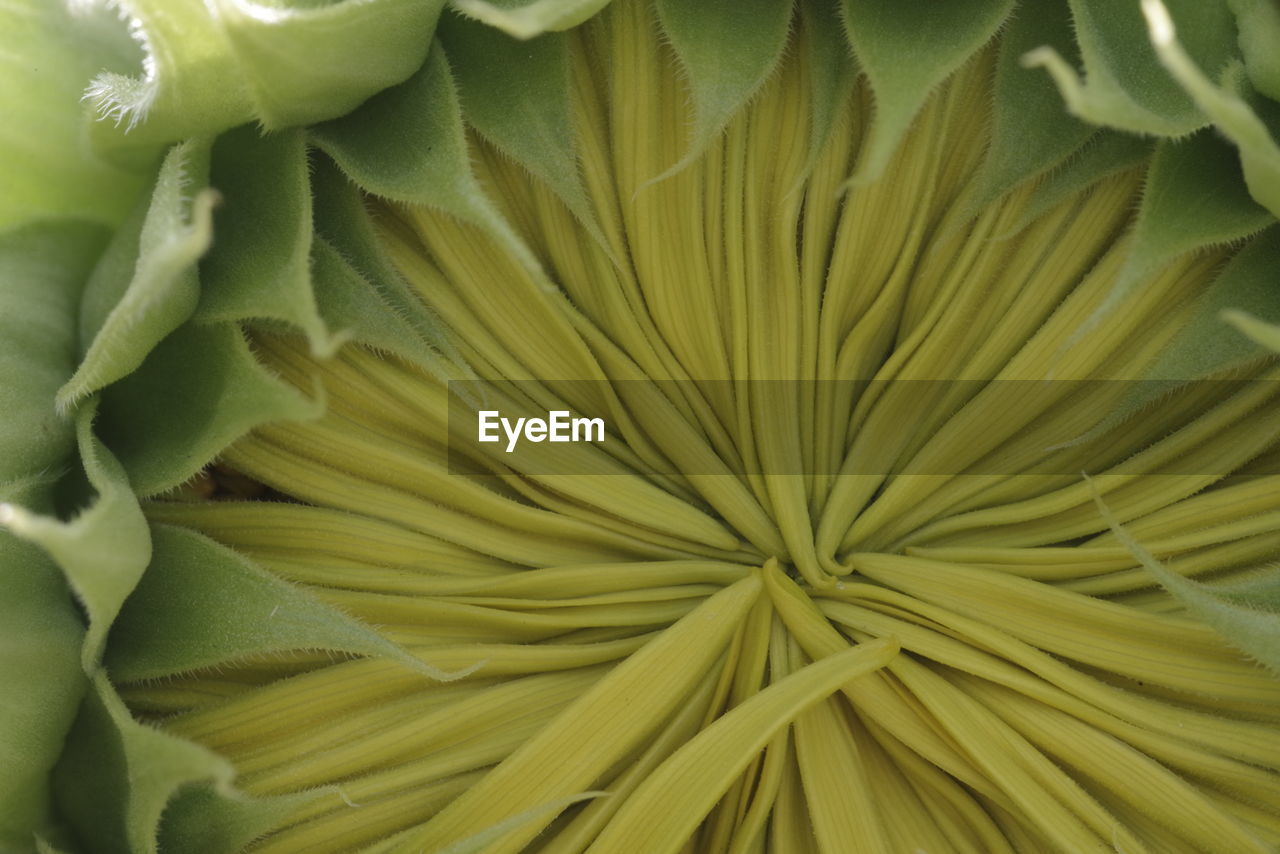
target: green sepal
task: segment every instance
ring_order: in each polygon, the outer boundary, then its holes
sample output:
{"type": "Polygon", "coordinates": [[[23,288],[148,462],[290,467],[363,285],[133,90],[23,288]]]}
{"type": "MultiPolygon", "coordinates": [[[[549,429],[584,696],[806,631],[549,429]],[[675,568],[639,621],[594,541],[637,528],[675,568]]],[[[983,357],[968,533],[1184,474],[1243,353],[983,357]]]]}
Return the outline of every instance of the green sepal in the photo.
{"type": "Polygon", "coordinates": [[[1001,39],[993,84],[991,141],[971,195],[966,201],[967,209],[975,213],[1019,184],[1063,162],[1097,133],[1098,129],[1074,117],[1064,109],[1061,97],[1050,79],[1027,69],[1023,63],[1024,54],[1045,44],[1076,61],[1076,46],[1068,8],[1063,3],[1041,0],[1034,3],[1024,3],[1005,29],[1001,39]]]}
{"type": "Polygon", "coordinates": [[[96,399],[80,409],[76,419],[77,448],[89,486],[97,495],[69,521],[38,514],[17,506],[6,505],[2,520],[15,535],[39,546],[56,561],[88,615],[88,628],[80,657],[86,672],[92,672],[100,659],[108,631],[125,599],[136,585],[150,558],[151,546],[146,523],[122,466],[93,433],[93,420],[97,408],[96,399]]]}
{"type": "Polygon", "coordinates": [[[76,314],[84,281],[106,241],[105,230],[88,223],[68,221],[59,223],[34,223],[0,235],[0,412],[5,413],[0,425],[0,500],[19,502],[39,512],[51,512],[47,490],[71,458],[75,441],[73,422],[55,411],[54,396],[74,371],[78,355],[76,345],[76,314]]]}
{"type": "Polygon", "coordinates": [[[202,0],[117,0],[116,9],[142,51],[138,72],[103,71],[94,78],[83,96],[98,120],[90,126],[92,138],[106,152],[127,142],[128,146],[152,146],[200,136],[206,136],[253,119],[244,72],[232,54],[213,8],[202,0]]]}
{"type": "Polygon", "coordinates": [[[189,322],[159,344],[139,369],[104,391],[98,431],[128,472],[134,491],[140,496],[153,495],[183,483],[211,461],[225,447],[257,425],[275,420],[299,420],[317,417],[323,410],[323,401],[311,401],[264,369],[254,358],[239,327],[233,324],[202,325],[189,322]]]}
{"type": "Polygon", "coordinates": [[[103,854],[157,854],[161,851],[237,851],[240,847],[209,848],[219,837],[200,838],[201,818],[190,813],[206,794],[218,803],[211,814],[228,820],[216,830],[227,838],[256,837],[278,825],[296,804],[297,798],[250,799],[233,788],[234,769],[228,761],[202,747],[134,720],[106,676],[99,671],[67,739],[65,751],[54,773],[55,792],[80,850],[103,854]]]}
{"type": "Polygon", "coordinates": [[[461,14],[498,29],[517,39],[530,39],[547,32],[561,31],[572,28],[586,21],[608,5],[613,0],[452,0],[451,6],[461,14]]]}
{"type": "Polygon", "coordinates": [[[1147,379],[1177,383],[1212,376],[1251,363],[1266,354],[1265,348],[1246,335],[1227,326],[1223,319],[1224,312],[1244,313],[1267,323],[1280,323],[1280,297],[1275,290],[1275,273],[1280,267],[1280,226],[1275,226],[1255,238],[1232,258],[1202,295],[1193,315],[1170,342],[1146,373],[1147,379]]]}
{"type": "Polygon", "coordinates": [[[186,320],[195,309],[200,294],[195,263],[212,242],[212,209],[217,195],[208,188],[208,145],[198,141],[190,141],[171,147],[157,175],[150,196],[143,199],[116,234],[85,287],[80,316],[80,341],[88,347],[76,372],[57,393],[57,406],[69,411],[94,392],[136,370],[153,347],[186,320]]]}
{"type": "Polygon", "coordinates": [[[211,182],[224,197],[213,223],[218,240],[200,264],[200,301],[192,319],[204,323],[262,320],[278,321],[298,327],[307,335],[313,355],[328,359],[342,343],[343,335],[331,332],[318,311],[311,281],[312,206],[304,132],[295,129],[264,135],[252,126],[243,126],[220,136],[212,150],[211,182]]]}
{"type": "Polygon", "coordinates": [[[1202,620],[1233,645],[1280,676],[1280,573],[1273,569],[1245,582],[1220,590],[1214,586],[1190,580],[1167,568],[1128,533],[1106,506],[1095,486],[1094,499],[1104,519],[1118,540],[1188,611],[1202,620]]]}
{"type": "Polygon", "coordinates": [[[157,678],[291,650],[316,649],[392,658],[432,677],[443,678],[447,675],[422,663],[364,625],[316,599],[300,587],[275,577],[230,549],[186,528],[154,523],[151,529],[154,556],[149,569],[125,604],[112,631],[105,664],[115,683],[157,678]]]}
{"type": "Polygon", "coordinates": [[[58,567],[34,545],[0,530],[0,565],[3,569],[4,593],[0,598],[0,680],[9,687],[0,703],[0,802],[0,851],[26,852],[33,849],[35,834],[50,835],[54,824],[50,778],[87,683],[79,661],[85,632],[58,567]]]}
{"type": "Polygon", "coordinates": [[[465,119],[483,137],[550,187],[562,200],[599,246],[609,251],[579,173],[569,89],[570,74],[567,38],[555,32],[520,42],[499,31],[454,15],[445,15],[440,22],[439,35],[453,63],[465,119]]]}
{"type": "Polygon", "coordinates": [[[316,298],[322,315],[331,326],[349,331],[354,340],[394,354],[437,374],[439,367],[435,357],[438,352],[457,365],[463,361],[449,337],[448,330],[406,282],[382,251],[362,194],[327,157],[317,152],[313,159],[312,180],[316,241],[313,253],[313,269],[316,298]]]}
{"type": "MultiPolygon", "coordinates": [[[[86,79],[104,65],[110,65],[119,53],[114,28],[103,29],[100,17],[86,14],[73,17],[66,3],[44,0],[12,0],[0,5],[0,30],[9,49],[0,52],[0,102],[5,106],[0,132],[0,231],[43,218],[72,217],[113,225],[122,219],[150,174],[135,174],[101,159],[84,141],[84,113],[79,101],[86,79]]],[[[123,47],[126,55],[132,46],[125,37],[123,47]]]]}
{"type": "Polygon", "coordinates": [[[243,851],[251,842],[284,825],[302,807],[329,794],[329,788],[320,788],[293,794],[262,798],[252,797],[213,781],[201,781],[187,784],[175,792],[164,809],[157,835],[157,849],[161,852],[181,852],[185,854],[226,854],[243,851]]]}
{"type": "Polygon", "coordinates": [[[1251,199],[1243,183],[1239,162],[1233,149],[1211,130],[1205,130],[1179,140],[1162,141],[1157,146],[1143,191],[1142,202],[1135,228],[1133,254],[1147,260],[1140,261],[1142,266],[1153,267],[1195,249],[1238,241],[1261,230],[1275,220],[1268,212],[1251,199]]]}
{"type": "MultiPolygon", "coordinates": [[[[54,394],[75,368],[75,312],[83,282],[106,238],[101,228],[86,223],[31,224],[0,235],[0,413],[0,519],[10,519],[18,503],[30,512],[51,513],[55,507],[53,487],[73,458],[76,438],[74,422],[55,413],[54,394]]],[[[0,683],[9,686],[0,701],[0,851],[31,852],[37,845],[35,834],[51,838],[55,833],[49,777],[86,685],[80,659],[86,630],[60,569],[40,548],[0,529],[0,683]]]]}
{"type": "Polygon", "coordinates": [[[268,4],[247,0],[114,0],[145,53],[140,73],[104,72],[94,79],[85,96],[102,120],[94,125],[96,141],[105,148],[166,143],[197,136],[211,136],[232,127],[254,121],[269,129],[308,124],[346,114],[376,92],[405,80],[423,61],[444,0],[342,0],[320,3],[309,0],[281,0],[268,4]]]}
{"type": "Polygon", "coordinates": [[[834,128],[839,105],[847,101],[857,73],[856,63],[842,34],[842,27],[836,6],[824,0],[801,0],[799,7],[799,22],[805,37],[809,58],[812,97],[810,151],[803,177],[797,179],[797,188],[803,183],[814,167],[834,128]]]}
{"type": "Polygon", "coordinates": [[[970,58],[996,35],[1014,7],[1013,0],[953,0],[942,4],[926,0],[902,0],[890,4],[876,0],[843,0],[846,31],[861,69],[867,74],[875,100],[874,120],[854,180],[871,181],[879,177],[908,127],[935,87],[970,58]]]}
{"type": "Polygon", "coordinates": [[[255,108],[254,120],[269,130],[304,125],[346,114],[376,92],[407,79],[424,60],[445,0],[276,0],[268,4],[258,0],[216,0],[219,18],[238,62],[245,71],[255,108]]]}
{"type": "Polygon", "coordinates": [[[340,325],[352,340],[419,365],[444,378],[438,358],[439,354],[400,313],[396,311],[335,247],[323,238],[317,237],[313,245],[312,264],[316,300],[325,319],[336,326],[340,325]]]}
{"type": "Polygon", "coordinates": [[[1133,241],[1124,264],[1108,295],[1086,326],[1103,322],[1137,286],[1178,257],[1203,248],[1242,240],[1260,231],[1275,221],[1268,211],[1254,203],[1243,183],[1235,150],[1209,129],[1178,140],[1163,140],[1157,144],[1144,184],[1142,199],[1133,232],[1133,241]]]}
{"type": "Polygon", "coordinates": [[[1280,100],[1280,50],[1276,50],[1280,42],[1280,7],[1272,0],[1226,0],[1237,19],[1238,41],[1250,83],[1256,90],[1272,100],[1280,100]]]}
{"type": "MultiPolygon", "coordinates": [[[[1106,0],[1070,0],[1084,70],[1083,77],[1051,47],[1035,50],[1027,57],[1030,65],[1044,67],[1057,85],[1072,113],[1091,123],[1157,136],[1181,136],[1206,125],[1209,119],[1163,69],[1150,42],[1139,4],[1106,0]]],[[[1172,5],[1175,19],[1193,35],[1186,46],[1197,65],[1217,75],[1235,55],[1234,19],[1224,3],[1199,0],[1180,0],[1172,5]]]]}
{"type": "Polygon", "coordinates": [[[687,152],[680,162],[657,180],[680,170],[697,159],[737,112],[761,86],[780,60],[786,43],[792,10],[792,3],[773,0],[657,0],[656,7],[663,32],[678,57],[692,92],[694,111],[687,152]]]}
{"type": "Polygon", "coordinates": [[[1226,309],[1221,313],[1222,320],[1235,328],[1244,335],[1258,344],[1274,352],[1280,353],[1280,323],[1268,323],[1256,317],[1248,312],[1235,309],[1226,309]]]}
{"type": "MultiPolygon", "coordinates": [[[[1157,0],[1143,0],[1143,11],[1147,15],[1153,43],[1163,66],[1191,98],[1199,109],[1213,121],[1217,129],[1238,146],[1245,181],[1252,196],[1275,216],[1280,217],[1280,150],[1263,116],[1238,93],[1243,87],[1239,66],[1229,67],[1220,88],[1201,70],[1207,67],[1192,50],[1177,39],[1173,23],[1165,7],[1157,0]]],[[[1199,37],[1199,33],[1191,29],[1192,38],[1199,37]]],[[[1276,111],[1273,103],[1269,112],[1276,111]]]]}
{"type": "Polygon", "coordinates": [[[1144,163],[1151,154],[1153,145],[1149,140],[1133,135],[1102,128],[1079,150],[1039,180],[1016,224],[1005,236],[1017,233],[1055,206],[1085,190],[1103,179],[1144,163]]]}
{"type": "Polygon", "coordinates": [[[1212,592],[1222,601],[1273,612],[1280,614],[1280,573],[1273,568],[1253,574],[1245,579],[1223,582],[1218,582],[1211,585],[1212,592]]]}
{"type": "Polygon", "coordinates": [[[349,115],[311,128],[313,142],[333,159],[348,176],[369,192],[392,200],[436,208],[488,231],[539,280],[546,280],[538,261],[483,191],[471,169],[458,94],[445,52],[437,41],[422,67],[408,80],[373,97],[349,115]]]}
{"type": "Polygon", "coordinates": [[[1101,424],[1069,444],[1076,445],[1102,435],[1111,428],[1138,414],[1149,404],[1176,389],[1197,380],[1210,378],[1250,364],[1266,354],[1265,347],[1240,329],[1230,329],[1224,317],[1243,316],[1265,326],[1258,316],[1274,322],[1280,320],[1280,301],[1274,292],[1274,271],[1280,268],[1280,227],[1274,227],[1255,238],[1229,262],[1201,295],[1192,315],[1146,369],[1141,379],[1101,424]]]}
{"type": "Polygon", "coordinates": [[[1203,292],[1192,315],[1144,370],[1142,378],[1100,423],[1062,447],[1074,447],[1099,437],[1138,414],[1152,402],[1185,385],[1248,365],[1266,355],[1266,347],[1242,330],[1228,329],[1227,318],[1244,318],[1246,323],[1264,327],[1268,324],[1254,316],[1280,321],[1280,301],[1276,298],[1272,280],[1280,260],[1280,226],[1256,236],[1232,259],[1203,292]]]}

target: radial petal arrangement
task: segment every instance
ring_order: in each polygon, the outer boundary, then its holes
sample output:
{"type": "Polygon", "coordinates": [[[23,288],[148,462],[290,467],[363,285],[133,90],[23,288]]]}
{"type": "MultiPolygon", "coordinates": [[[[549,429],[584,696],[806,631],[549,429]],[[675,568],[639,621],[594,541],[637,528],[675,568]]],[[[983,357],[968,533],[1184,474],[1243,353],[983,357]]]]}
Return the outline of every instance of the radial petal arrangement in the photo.
{"type": "Polygon", "coordinates": [[[993,200],[981,198],[982,164],[995,132],[988,104],[999,44],[978,52],[932,94],[875,181],[845,182],[866,155],[876,107],[864,81],[830,105],[815,104],[814,29],[800,26],[760,90],[696,156],[688,159],[692,92],[646,4],[621,1],[566,39],[579,196],[531,172],[481,133],[466,140],[477,179],[513,235],[420,204],[370,202],[379,247],[439,322],[451,349],[431,366],[350,344],[326,361],[301,337],[260,329],[251,340],[256,357],[303,394],[323,396],[323,416],[263,425],[221,453],[221,498],[236,477],[269,492],[253,500],[154,500],[143,505],[152,525],[196,530],[367,625],[434,670],[432,679],[395,660],[290,652],[121,688],[134,712],[229,759],[246,794],[293,798],[275,830],[249,845],[252,852],[723,852],[1272,851],[1280,842],[1280,682],[1167,593],[1128,546],[1134,539],[1170,573],[1224,585],[1247,582],[1280,551],[1275,424],[1280,407],[1274,360],[1255,359],[1189,393],[1134,399],[1171,342],[1201,311],[1199,295],[1233,255],[1230,246],[1183,255],[1146,277],[1101,324],[1131,252],[1142,161],[1060,186],[1034,182],[993,200]],[[603,418],[612,434],[578,459],[592,474],[558,472],[554,460],[457,443],[458,385],[603,418]],[[830,112],[826,133],[814,132],[819,106],[830,112]]]}
{"type": "Polygon", "coordinates": [[[452,0],[15,0],[1,5],[0,88],[16,106],[1,149],[0,213],[0,685],[0,820],[0,850],[46,854],[704,854],[1277,852],[1280,848],[1280,305],[1280,111],[1280,19],[1265,3],[1060,0],[452,0]]]}

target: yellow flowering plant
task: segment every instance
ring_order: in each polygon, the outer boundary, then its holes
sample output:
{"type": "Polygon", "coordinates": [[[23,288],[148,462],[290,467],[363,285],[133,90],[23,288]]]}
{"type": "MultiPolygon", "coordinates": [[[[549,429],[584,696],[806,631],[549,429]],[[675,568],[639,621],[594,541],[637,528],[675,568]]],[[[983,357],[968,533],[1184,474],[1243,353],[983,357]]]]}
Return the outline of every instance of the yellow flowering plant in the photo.
{"type": "Polygon", "coordinates": [[[1280,849],[1280,432],[1280,294],[1280,10],[1269,0],[908,0],[9,0],[1,6],[0,381],[0,850],[54,852],[735,852],[1265,852],[1280,849]],[[600,415],[609,435],[566,456],[464,441],[477,405],[600,415]]]}

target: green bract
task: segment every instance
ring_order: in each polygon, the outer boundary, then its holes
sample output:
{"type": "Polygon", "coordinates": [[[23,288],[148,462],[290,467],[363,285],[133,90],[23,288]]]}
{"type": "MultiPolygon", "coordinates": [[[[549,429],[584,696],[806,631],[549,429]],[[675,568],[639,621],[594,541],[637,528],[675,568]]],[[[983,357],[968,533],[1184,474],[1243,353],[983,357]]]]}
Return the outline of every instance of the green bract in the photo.
{"type": "MultiPolygon", "coordinates": [[[[587,40],[598,51],[607,0],[186,0],[8,0],[0,19],[0,365],[0,852],[235,852],[334,790],[255,797],[244,793],[228,758],[132,716],[118,685],[294,652],[386,658],[417,678],[450,682],[484,662],[424,659],[246,557],[140,503],[188,485],[239,439],[264,426],[321,419],[327,400],[318,375],[294,383],[264,365],[253,335],[298,335],[318,365],[354,343],[443,381],[470,378],[469,346],[425,304],[383,242],[394,204],[419,206],[479,229],[548,300],[562,298],[558,252],[538,245],[471,156],[476,139],[534,178],[609,264],[626,266],[628,251],[591,199],[624,191],[582,167],[581,70],[587,40]]],[[[1114,323],[1129,299],[1179,263],[1224,252],[1183,325],[1148,363],[1149,390],[1115,401],[1108,428],[1145,412],[1168,388],[1253,367],[1280,342],[1280,12],[1266,0],[657,0],[650,11],[690,99],[678,158],[640,188],[675,180],[724,139],[743,146],[738,120],[781,73],[789,51],[802,50],[810,145],[794,186],[827,167],[823,146],[849,129],[841,111],[857,86],[872,116],[856,171],[829,177],[833,196],[878,185],[938,91],[975,62],[989,63],[991,139],[955,213],[932,236],[943,241],[1013,194],[1025,194],[1018,219],[981,220],[983,239],[1004,240],[1073,195],[1145,163],[1133,231],[1106,298],[1079,324],[1079,336],[1114,323]]],[[[457,853],[532,835],[568,805],[596,799],[593,776],[647,741],[640,716],[649,706],[671,715],[694,686],[671,676],[683,656],[671,634],[714,625],[708,662],[770,601],[800,643],[777,639],[764,616],[761,655],[792,656],[772,683],[690,738],[654,776],[630,781],[632,795],[592,852],[643,831],[672,852],[710,808],[669,786],[695,771],[722,793],[748,764],[729,745],[759,753],[791,719],[840,687],[840,673],[884,668],[899,643],[860,637],[854,651],[825,622],[858,607],[832,594],[819,611],[771,561],[757,574],[709,571],[698,583],[723,588],[592,687],[548,683],[583,709],[619,705],[636,685],[663,684],[626,708],[637,718],[616,753],[590,756],[545,799],[510,782],[572,743],[572,722],[541,730],[500,774],[468,787],[425,832],[388,841],[386,852],[427,839],[457,853]]],[[[655,563],[683,536],[718,556],[749,547],[764,557],[794,555],[795,574],[814,589],[835,590],[838,575],[903,575],[928,600],[937,586],[924,569],[858,551],[853,520],[785,512],[775,531],[746,487],[711,473],[699,482],[698,512],[670,523],[652,552],[655,563]],[[796,545],[811,533],[822,555],[796,545]]],[[[1280,590],[1274,570],[1228,586],[1189,580],[1156,558],[1098,496],[1097,524],[1072,539],[1105,529],[1196,618],[1260,664],[1280,673],[1280,590]]],[[[570,513],[550,531],[513,488],[502,494],[547,559],[584,562],[625,540],[631,524],[657,530],[676,500],[646,482],[620,485],[615,529],[575,551],[582,521],[570,513]]],[[[817,711],[802,726],[806,767],[822,767],[815,745],[844,731],[817,711]]],[[[941,636],[921,640],[904,628],[903,650],[915,640],[961,670],[973,663],[941,636]]],[[[809,506],[790,480],[751,484],[789,508],[809,506]]],[[[895,676],[923,695],[940,688],[904,657],[895,676]]],[[[816,831],[826,841],[862,832],[827,814],[816,831]]],[[[556,501],[581,497],[566,480],[553,487],[556,501]]],[[[982,754],[973,766],[994,769],[1001,759],[982,754]]],[[[518,597],[479,586],[467,595],[518,597]]],[[[760,449],[789,460],[791,446],[760,449]]],[[[972,590],[990,581],[975,568],[972,590]]]]}

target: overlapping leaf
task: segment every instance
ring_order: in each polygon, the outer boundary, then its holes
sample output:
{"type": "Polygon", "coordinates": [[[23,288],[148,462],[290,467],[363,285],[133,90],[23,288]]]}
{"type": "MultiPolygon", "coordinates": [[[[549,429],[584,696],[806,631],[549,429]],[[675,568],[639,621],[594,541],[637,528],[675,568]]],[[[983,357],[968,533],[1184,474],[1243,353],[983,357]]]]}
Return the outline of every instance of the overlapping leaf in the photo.
{"type": "Polygon", "coordinates": [[[843,0],[847,32],[859,65],[868,77],[875,99],[875,117],[871,135],[859,165],[859,179],[871,180],[879,176],[897,144],[933,89],[993,38],[1014,7],[1012,0],[964,0],[941,5],[920,0],[884,4],[875,0],[843,0]]]}
{"type": "Polygon", "coordinates": [[[235,773],[230,763],[204,748],[135,721],[103,672],[96,677],[68,738],[64,754],[53,777],[77,849],[114,854],[157,854],[162,850],[203,851],[236,850],[279,823],[290,807],[315,795],[256,800],[237,793],[230,785],[235,773]],[[219,817],[223,819],[211,833],[204,822],[219,817]]]}
{"type": "Polygon", "coordinates": [[[1002,35],[993,88],[991,144],[977,181],[978,188],[969,202],[971,209],[976,210],[1025,180],[1059,164],[1098,132],[1096,128],[1072,116],[1063,109],[1062,101],[1050,80],[1027,71],[1021,60],[1028,51],[1048,45],[1061,53],[1074,58],[1075,45],[1068,8],[1058,2],[1023,3],[1002,35]]]}
{"type": "Polygon", "coordinates": [[[542,278],[541,265],[484,193],[473,174],[468,159],[461,109],[452,72],[443,49],[437,43],[419,70],[409,80],[378,95],[347,116],[312,128],[313,139],[349,176],[369,192],[394,200],[434,207],[488,230],[537,277],[542,278]]]}
{"type": "Polygon", "coordinates": [[[544,33],[569,29],[589,19],[613,0],[453,0],[451,5],[463,14],[500,30],[515,38],[526,39],[535,37],[544,33]]]}
{"type": "Polygon", "coordinates": [[[106,120],[95,127],[97,141],[105,147],[151,145],[210,135],[254,120],[271,129],[309,123],[345,114],[373,94],[408,77],[422,62],[444,0],[339,0],[331,3],[297,2],[270,3],[253,0],[117,0],[121,13],[142,52],[139,69],[99,73],[87,92],[92,106],[106,120]]]}
{"type": "Polygon", "coordinates": [[[771,0],[704,0],[695,4],[678,0],[657,0],[657,10],[663,29],[687,74],[693,95],[694,111],[688,152],[672,172],[695,159],[761,85],[780,59],[785,44],[791,16],[791,3],[771,0]]]}
{"type": "Polygon", "coordinates": [[[40,0],[13,0],[0,5],[0,30],[9,45],[23,47],[0,52],[0,103],[5,103],[5,118],[0,133],[0,231],[42,218],[67,217],[87,219],[113,225],[119,222],[149,177],[148,171],[135,173],[105,161],[98,152],[83,144],[83,111],[79,101],[86,79],[100,67],[128,55],[131,45],[103,35],[116,22],[112,13],[106,23],[94,16],[71,17],[65,4],[40,0]],[[68,32],[80,38],[68,40],[68,32]]]}
{"type": "Polygon", "coordinates": [[[120,682],[154,678],[290,650],[317,649],[396,658],[415,670],[440,678],[447,675],[420,663],[367,627],[201,535],[186,529],[157,524],[151,530],[154,553],[153,564],[123,608],[113,629],[111,648],[105,662],[112,677],[120,682]]]}
{"type": "Polygon", "coordinates": [[[104,392],[98,431],[120,460],[137,495],[152,495],[181,484],[200,470],[231,442],[258,424],[274,420],[310,418],[319,414],[324,404],[306,400],[294,389],[271,375],[255,360],[238,325],[220,324],[207,326],[189,323],[155,347],[143,366],[104,392]]]}
{"type": "MultiPolygon", "coordinates": [[[[1036,50],[1029,58],[1030,63],[1043,66],[1052,76],[1072,113],[1087,121],[1134,132],[1164,136],[1180,136],[1205,125],[1209,121],[1177,83],[1164,71],[1147,36],[1146,25],[1137,4],[1108,2],[1104,0],[1071,0],[1070,6],[1084,71],[1083,77],[1051,47],[1036,50]]],[[[1181,0],[1170,4],[1176,18],[1191,36],[1187,48],[1199,66],[1217,75],[1234,54],[1234,20],[1224,3],[1181,0]]]]}
{"type": "Polygon", "coordinates": [[[81,657],[86,672],[92,672],[101,658],[109,627],[148,564],[151,548],[146,524],[122,466],[95,436],[92,428],[96,405],[82,407],[76,419],[77,446],[91,498],[68,522],[19,507],[8,507],[4,520],[13,533],[43,548],[57,563],[88,614],[89,625],[81,657]]]}
{"type": "Polygon", "coordinates": [[[208,188],[208,146],[194,141],[173,147],[164,159],[149,197],[142,199],[112,241],[87,284],[80,309],[80,339],[86,350],[75,374],[58,393],[58,406],[68,410],[96,391],[137,369],[153,347],[193,314],[199,295],[196,262],[212,241],[212,208],[217,195],[208,188]]]}
{"type": "Polygon", "coordinates": [[[1280,675],[1280,573],[1273,569],[1224,589],[1185,578],[1164,565],[1121,525],[1095,490],[1094,499],[1103,517],[1116,537],[1166,589],[1181,601],[1188,611],[1199,617],[1239,648],[1276,673],[1280,675]]]}
{"type": "Polygon", "coordinates": [[[578,170],[569,95],[569,59],[564,36],[552,33],[521,43],[491,28],[453,16],[446,16],[440,27],[441,37],[455,64],[455,74],[466,119],[482,135],[553,189],[601,246],[607,246],[588,201],[578,170]]]}

